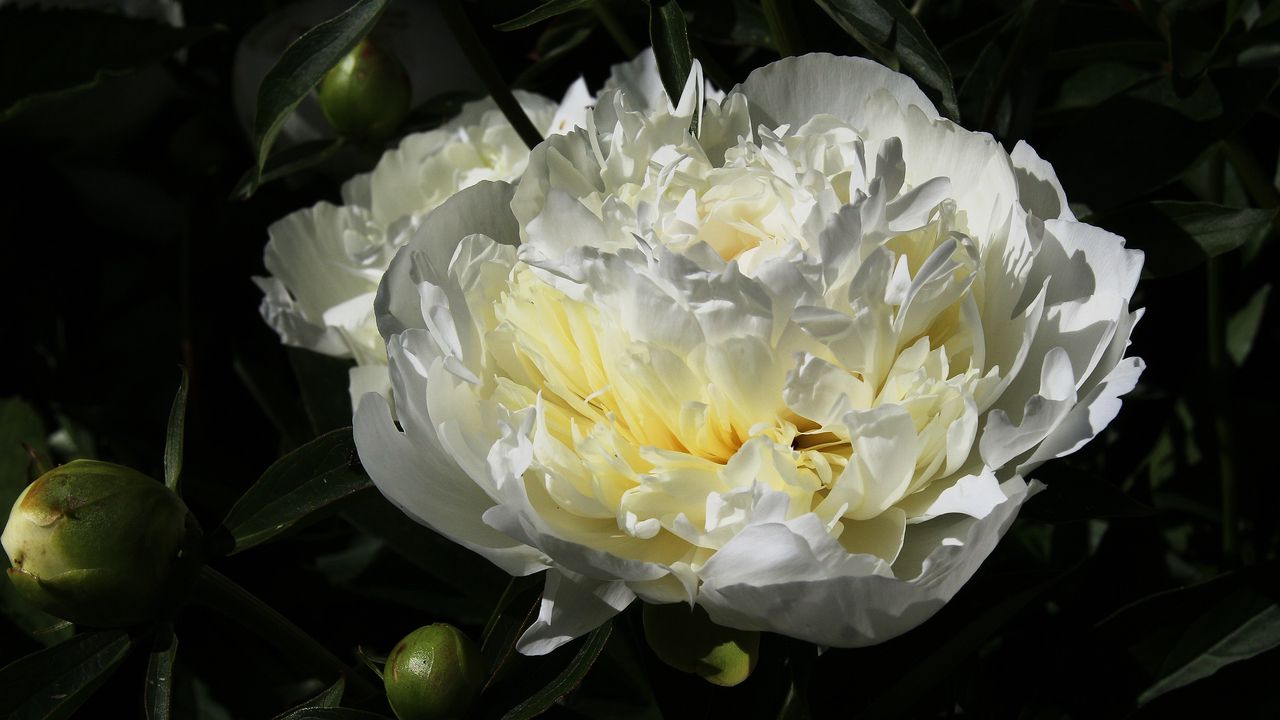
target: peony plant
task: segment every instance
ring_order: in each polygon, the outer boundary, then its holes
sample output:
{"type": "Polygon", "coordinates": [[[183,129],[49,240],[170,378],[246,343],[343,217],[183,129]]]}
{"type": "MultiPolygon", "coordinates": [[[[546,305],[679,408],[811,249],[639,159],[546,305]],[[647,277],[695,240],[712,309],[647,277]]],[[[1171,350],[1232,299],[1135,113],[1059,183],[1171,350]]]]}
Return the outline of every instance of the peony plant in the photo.
{"type": "Polygon", "coordinates": [[[1074,452],[1106,427],[1145,366],[1124,352],[1139,312],[1128,308],[1144,259],[1118,236],[1075,220],[1052,168],[1023,142],[1007,153],[994,139],[944,120],[911,79],[865,59],[814,54],[764,66],[722,99],[707,97],[696,65],[679,102],[650,106],[623,87],[603,92],[583,128],[549,138],[532,152],[519,183],[480,182],[446,200],[416,226],[379,285],[374,310],[388,356],[395,414],[381,394],[365,395],[355,418],[360,459],[379,489],[405,513],[516,575],[547,573],[541,610],[518,644],[525,654],[544,654],[606,621],[634,601],[695,604],[728,628],[771,631],[832,647],[880,643],[925,622],[973,576],[1036,486],[1029,475],[1042,463],[1074,452]]]}

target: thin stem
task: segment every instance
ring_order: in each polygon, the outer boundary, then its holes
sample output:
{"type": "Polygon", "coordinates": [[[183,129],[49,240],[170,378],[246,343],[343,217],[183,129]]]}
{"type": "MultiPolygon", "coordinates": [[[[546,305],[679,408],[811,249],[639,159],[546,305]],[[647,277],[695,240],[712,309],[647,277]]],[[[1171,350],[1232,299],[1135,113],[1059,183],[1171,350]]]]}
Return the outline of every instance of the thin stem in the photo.
{"type": "Polygon", "coordinates": [[[1215,407],[1214,421],[1221,488],[1222,546],[1224,558],[1229,566],[1236,564],[1239,556],[1239,489],[1234,460],[1234,449],[1229,412],[1230,395],[1229,378],[1225,349],[1226,342],[1224,310],[1222,296],[1222,274],[1221,259],[1216,257],[1208,260],[1206,265],[1207,281],[1207,326],[1208,356],[1211,390],[1215,407]]]}
{"type": "Polygon", "coordinates": [[[592,5],[593,9],[602,24],[618,46],[629,58],[633,58],[640,53],[640,49],[634,42],[617,16],[609,5],[607,0],[593,0],[592,5]]]}
{"type": "Polygon", "coordinates": [[[458,0],[443,0],[440,6],[453,35],[499,108],[524,142],[531,149],[544,139],[512,93],[475,31],[458,0]]]}
{"type": "Polygon", "coordinates": [[[224,615],[262,638],[295,661],[308,671],[324,677],[345,676],[351,686],[369,694],[377,692],[368,682],[312,637],[270,606],[225,576],[206,565],[197,577],[192,597],[197,602],[224,615]]]}
{"type": "MultiPolygon", "coordinates": [[[[1225,564],[1232,566],[1239,562],[1239,489],[1234,460],[1234,449],[1230,419],[1230,371],[1226,354],[1226,327],[1222,282],[1223,278],[1222,257],[1209,258],[1206,264],[1206,333],[1210,396],[1221,485],[1222,550],[1225,564]]],[[[1221,202],[1226,166],[1226,152],[1220,149],[1211,159],[1209,192],[1213,200],[1221,202]]]]}
{"type": "Polygon", "coordinates": [[[781,57],[787,57],[797,55],[802,52],[802,41],[797,25],[791,0],[763,0],[763,9],[775,47],[781,57]]]}

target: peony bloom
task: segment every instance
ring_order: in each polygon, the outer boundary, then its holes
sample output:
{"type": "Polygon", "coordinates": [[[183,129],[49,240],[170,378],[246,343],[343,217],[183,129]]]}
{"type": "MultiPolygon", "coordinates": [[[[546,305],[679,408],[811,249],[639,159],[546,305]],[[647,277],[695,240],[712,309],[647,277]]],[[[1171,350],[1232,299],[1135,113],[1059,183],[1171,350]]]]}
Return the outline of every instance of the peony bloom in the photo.
{"type": "Polygon", "coordinates": [[[389,358],[398,426],[384,397],[367,394],[356,412],[355,435],[362,462],[381,491],[412,517],[518,576],[547,570],[541,613],[518,645],[527,654],[542,654],[599,625],[634,601],[700,604],[717,623],[847,648],[881,642],[922,623],[954,595],[993,548],[1029,494],[1028,474],[1043,462],[1076,451],[1113,419],[1144,365],[1124,355],[1138,313],[1128,310],[1143,260],[1123,239],[1074,219],[1051,167],[1022,143],[1010,155],[992,138],[945,121],[910,79],[864,59],[812,55],[780,61],[757,71],[721,100],[698,98],[695,72],[678,106],[647,110],[624,90],[604,93],[583,129],[548,139],[534,150],[519,184],[482,183],[453,197],[420,223],[380,284],[375,309],[389,358]]]}
{"type": "MultiPolygon", "coordinates": [[[[372,172],[353,177],[342,188],[343,206],[323,202],[288,215],[271,226],[263,260],[270,277],[254,278],[264,295],[260,309],[264,318],[286,344],[357,362],[349,374],[353,408],[365,392],[389,393],[384,342],[378,333],[373,314],[373,295],[390,261],[426,215],[460,190],[482,181],[515,181],[522,175],[530,152],[490,98],[466,104],[459,115],[438,129],[406,136],[396,149],[387,151],[372,172]]],[[[558,106],[540,95],[515,93],[532,121],[545,135],[564,133],[583,123],[592,99],[581,79],[572,85],[558,106]]],[[[666,101],[651,51],[614,68],[604,90],[624,87],[645,106],[666,101]]]]}

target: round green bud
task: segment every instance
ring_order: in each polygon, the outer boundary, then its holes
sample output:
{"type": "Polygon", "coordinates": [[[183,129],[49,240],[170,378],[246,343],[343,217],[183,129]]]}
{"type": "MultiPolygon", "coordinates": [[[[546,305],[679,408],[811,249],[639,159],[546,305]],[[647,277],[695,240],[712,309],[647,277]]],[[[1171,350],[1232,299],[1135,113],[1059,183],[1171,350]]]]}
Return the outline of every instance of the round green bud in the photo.
{"type": "Polygon", "coordinates": [[[323,112],[331,125],[341,136],[359,139],[381,140],[390,136],[408,114],[411,95],[409,80],[404,67],[395,55],[364,39],[323,77],[317,90],[323,112]]]}
{"type": "Polygon", "coordinates": [[[398,643],[388,657],[383,673],[387,698],[396,716],[401,720],[441,720],[465,717],[483,687],[485,680],[482,657],[474,642],[457,628],[447,624],[433,624],[415,630],[398,643]]]}
{"type": "Polygon", "coordinates": [[[646,603],[643,608],[643,623],[646,640],[660,660],[678,670],[697,675],[714,684],[729,687],[737,685],[747,679],[755,668],[759,646],[759,632],[739,630],[725,627],[713,623],[701,607],[691,608],[681,603],[657,605],[646,603]]]}
{"type": "Polygon", "coordinates": [[[201,566],[201,529],[180,498],[162,484],[127,467],[90,460],[76,460],[45,473],[23,491],[13,506],[0,541],[12,564],[7,576],[23,597],[50,614],[79,624],[96,627],[123,627],[143,622],[180,601],[201,566]]]}

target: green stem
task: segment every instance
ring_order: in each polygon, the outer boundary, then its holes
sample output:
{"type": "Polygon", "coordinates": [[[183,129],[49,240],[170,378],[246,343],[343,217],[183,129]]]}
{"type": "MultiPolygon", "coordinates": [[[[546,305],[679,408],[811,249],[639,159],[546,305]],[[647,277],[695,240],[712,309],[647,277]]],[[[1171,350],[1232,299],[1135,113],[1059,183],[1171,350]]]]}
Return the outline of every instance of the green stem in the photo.
{"type": "Polygon", "coordinates": [[[453,35],[499,108],[524,142],[531,149],[544,139],[512,93],[480,39],[458,0],[442,0],[440,7],[453,35]]]}
{"type": "Polygon", "coordinates": [[[592,6],[595,13],[607,31],[619,47],[629,58],[633,58],[640,53],[640,48],[634,43],[612,8],[609,7],[608,0],[593,0],[592,6]]]}
{"type": "MultiPolygon", "coordinates": [[[[1230,371],[1226,354],[1226,327],[1222,285],[1223,279],[1222,257],[1209,258],[1206,264],[1206,331],[1209,384],[1221,488],[1222,550],[1225,564],[1232,567],[1239,562],[1239,496],[1238,479],[1235,469],[1233,444],[1230,419],[1230,371]]],[[[1221,203],[1226,165],[1226,152],[1221,150],[1213,155],[1210,167],[1210,196],[1221,203]]]]}
{"type": "Polygon", "coordinates": [[[341,676],[346,678],[350,686],[368,694],[377,693],[376,689],[312,637],[274,609],[222,574],[206,566],[197,577],[192,596],[195,601],[220,613],[254,633],[293,659],[307,671],[323,677],[341,676]]]}
{"type": "Polygon", "coordinates": [[[802,43],[798,29],[791,0],[763,0],[763,9],[775,47],[781,57],[787,57],[797,55],[802,52],[802,43]]]}
{"type": "Polygon", "coordinates": [[[1239,487],[1234,461],[1234,449],[1229,412],[1229,371],[1226,358],[1225,316],[1222,298],[1222,275],[1221,258],[1208,259],[1206,267],[1207,279],[1207,312],[1208,358],[1211,387],[1215,405],[1214,429],[1216,434],[1219,471],[1221,486],[1222,545],[1224,557],[1228,565],[1235,565],[1239,556],[1239,487]]]}

